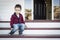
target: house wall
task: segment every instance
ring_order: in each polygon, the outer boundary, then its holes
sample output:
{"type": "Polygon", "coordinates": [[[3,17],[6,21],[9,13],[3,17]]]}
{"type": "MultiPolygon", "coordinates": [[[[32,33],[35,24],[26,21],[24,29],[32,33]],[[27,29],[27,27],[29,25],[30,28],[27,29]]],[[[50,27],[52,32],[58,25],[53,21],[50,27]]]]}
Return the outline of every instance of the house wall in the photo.
{"type": "Polygon", "coordinates": [[[24,17],[24,0],[0,0],[0,21],[10,21],[11,16],[14,12],[14,6],[17,4],[21,4],[22,6],[22,11],[21,12],[24,17]]]}

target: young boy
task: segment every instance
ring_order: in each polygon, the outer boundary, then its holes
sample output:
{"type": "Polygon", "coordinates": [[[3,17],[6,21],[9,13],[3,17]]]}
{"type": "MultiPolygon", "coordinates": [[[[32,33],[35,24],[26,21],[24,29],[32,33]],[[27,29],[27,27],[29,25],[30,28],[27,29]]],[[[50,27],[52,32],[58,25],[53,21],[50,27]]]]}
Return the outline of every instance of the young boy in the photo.
{"type": "Polygon", "coordinates": [[[15,12],[14,13],[11,17],[11,21],[10,22],[11,28],[13,28],[9,34],[12,35],[19,29],[19,35],[21,35],[23,33],[25,25],[25,22],[24,22],[22,14],[20,12],[22,8],[21,9],[21,5],[17,4],[16,4],[15,8],[15,12]]]}

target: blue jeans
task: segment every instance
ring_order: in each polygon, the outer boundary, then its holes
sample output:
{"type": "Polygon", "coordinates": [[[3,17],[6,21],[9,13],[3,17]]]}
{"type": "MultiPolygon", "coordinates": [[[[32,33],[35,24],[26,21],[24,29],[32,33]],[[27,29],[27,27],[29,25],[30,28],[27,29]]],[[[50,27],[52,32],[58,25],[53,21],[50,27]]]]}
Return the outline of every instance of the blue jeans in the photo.
{"type": "Polygon", "coordinates": [[[19,35],[21,35],[24,30],[25,26],[25,24],[21,24],[23,23],[19,24],[13,24],[13,28],[9,34],[13,35],[11,34],[14,34],[18,29],[19,31],[19,35]]]}

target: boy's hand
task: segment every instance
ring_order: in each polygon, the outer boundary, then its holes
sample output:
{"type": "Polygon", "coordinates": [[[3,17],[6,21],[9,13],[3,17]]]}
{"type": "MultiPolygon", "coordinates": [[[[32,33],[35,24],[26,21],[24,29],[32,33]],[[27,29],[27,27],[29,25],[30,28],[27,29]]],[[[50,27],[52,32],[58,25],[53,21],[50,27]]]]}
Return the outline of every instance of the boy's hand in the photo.
{"type": "Polygon", "coordinates": [[[13,29],[12,27],[11,30],[13,29]]]}
{"type": "Polygon", "coordinates": [[[26,24],[25,27],[26,28],[27,28],[26,24]]]}

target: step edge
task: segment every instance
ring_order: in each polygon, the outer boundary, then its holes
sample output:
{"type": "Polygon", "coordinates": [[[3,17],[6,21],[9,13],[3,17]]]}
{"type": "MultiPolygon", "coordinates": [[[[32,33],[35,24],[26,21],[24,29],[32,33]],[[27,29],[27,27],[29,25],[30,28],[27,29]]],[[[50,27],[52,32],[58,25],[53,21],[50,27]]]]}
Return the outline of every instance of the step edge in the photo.
{"type": "MultiPolygon", "coordinates": [[[[25,30],[60,30],[60,28],[25,28],[25,30]]],[[[0,30],[11,30],[11,28],[0,28],[0,30]]]]}

